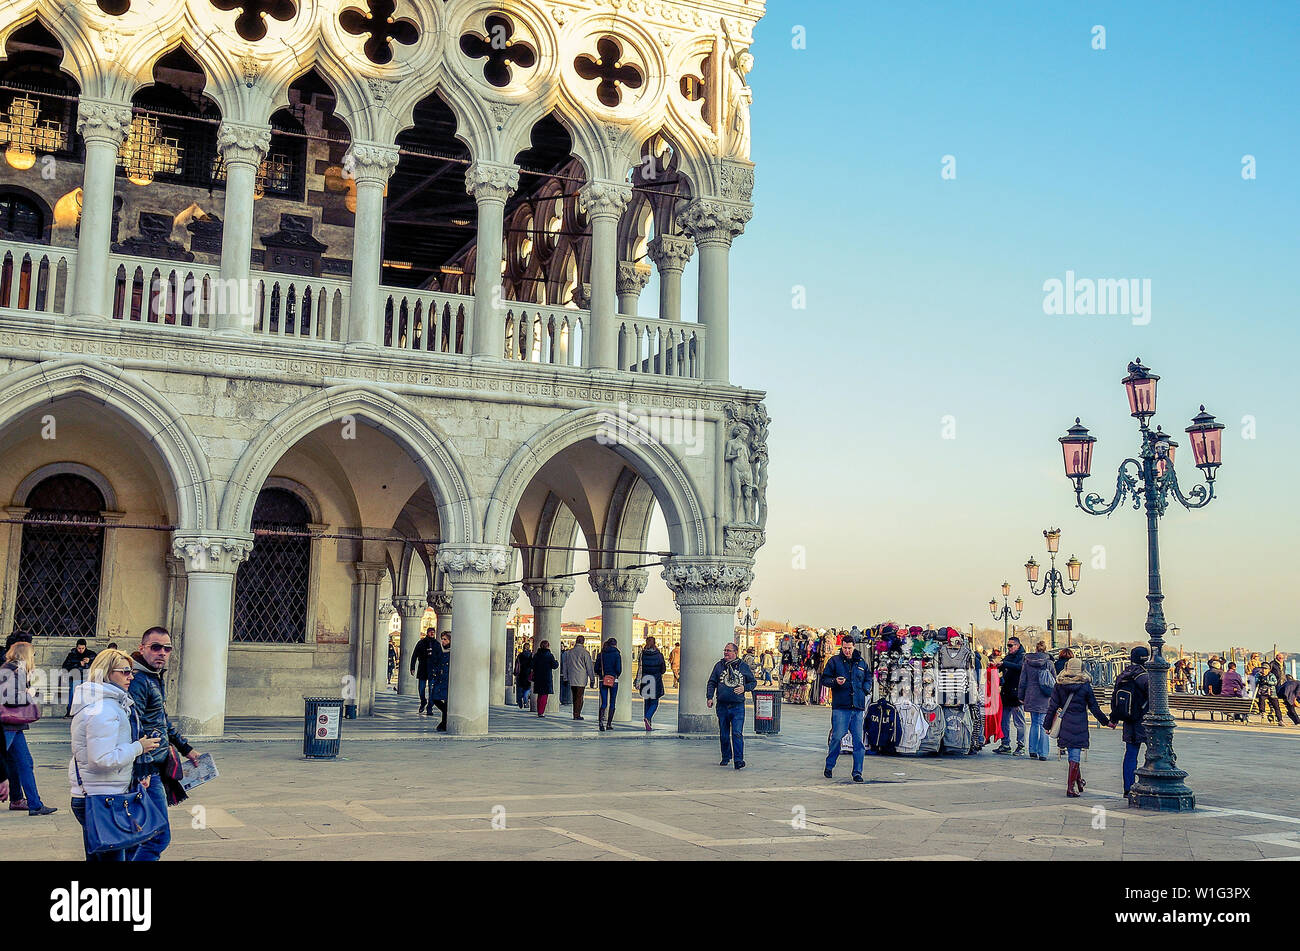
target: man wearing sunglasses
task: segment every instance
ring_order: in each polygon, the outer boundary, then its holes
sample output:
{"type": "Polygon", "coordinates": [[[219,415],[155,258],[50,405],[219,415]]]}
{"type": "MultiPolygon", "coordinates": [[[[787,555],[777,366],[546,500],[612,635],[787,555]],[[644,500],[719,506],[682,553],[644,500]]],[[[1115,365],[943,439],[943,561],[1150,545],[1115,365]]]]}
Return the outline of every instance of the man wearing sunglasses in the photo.
{"type": "MultiPolygon", "coordinates": [[[[143,634],[139,650],[132,654],[134,675],[128,691],[140,718],[143,734],[166,737],[167,741],[151,752],[143,754],[136,762],[150,776],[147,791],[165,814],[167,807],[166,793],[160,773],[166,768],[171,746],[175,746],[180,754],[196,765],[199,756],[170,721],[165,710],[165,689],[163,677],[173,650],[169,633],[164,627],[152,627],[143,634]]],[[[170,842],[170,830],[167,826],[158,835],[137,847],[130,861],[157,861],[170,842]]]]}

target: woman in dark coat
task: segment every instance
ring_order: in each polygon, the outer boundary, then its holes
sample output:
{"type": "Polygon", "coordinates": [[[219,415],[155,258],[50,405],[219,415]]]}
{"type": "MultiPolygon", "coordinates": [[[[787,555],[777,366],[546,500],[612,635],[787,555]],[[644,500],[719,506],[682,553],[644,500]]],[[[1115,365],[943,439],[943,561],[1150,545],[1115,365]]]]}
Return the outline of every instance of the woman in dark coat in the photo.
{"type": "Polygon", "coordinates": [[[549,695],[554,694],[553,679],[553,671],[559,667],[558,662],[550,650],[548,640],[543,640],[532,660],[533,689],[537,699],[537,714],[539,718],[543,717],[549,695]]]}
{"type": "Polygon", "coordinates": [[[1062,719],[1058,745],[1068,751],[1069,768],[1067,784],[1067,797],[1078,797],[1086,784],[1081,775],[1080,766],[1081,752],[1089,747],[1088,714],[1090,710],[1101,725],[1115,728],[1098,703],[1092,685],[1091,678],[1083,669],[1081,659],[1072,656],[1058,678],[1049,701],[1043,728],[1046,733],[1051,731],[1059,714],[1062,719]]]}
{"type": "Polygon", "coordinates": [[[644,708],[643,719],[646,732],[652,732],[652,720],[660,700],[664,694],[663,678],[666,668],[666,662],[663,654],[658,650],[654,636],[647,636],[640,660],[641,667],[640,688],[644,708]]]}
{"type": "Polygon", "coordinates": [[[596,673],[600,683],[599,692],[601,705],[600,709],[599,726],[600,732],[612,730],[612,722],[618,689],[618,680],[622,672],[621,654],[617,647],[617,640],[613,637],[605,641],[596,663],[596,673]]]}
{"type": "Polygon", "coordinates": [[[526,644],[516,659],[514,674],[517,706],[523,710],[527,704],[532,682],[532,676],[533,656],[529,648],[526,644]]]}
{"type": "Polygon", "coordinates": [[[430,677],[430,708],[435,707],[441,712],[441,721],[437,728],[438,731],[446,731],[448,690],[450,669],[451,632],[444,632],[440,638],[440,643],[436,643],[428,662],[430,677]]]}

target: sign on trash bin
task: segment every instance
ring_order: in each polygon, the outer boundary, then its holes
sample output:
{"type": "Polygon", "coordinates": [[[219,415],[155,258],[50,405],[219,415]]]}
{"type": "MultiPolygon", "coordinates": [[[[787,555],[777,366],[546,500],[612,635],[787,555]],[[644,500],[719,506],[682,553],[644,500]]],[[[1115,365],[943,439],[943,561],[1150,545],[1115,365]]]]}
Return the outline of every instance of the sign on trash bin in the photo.
{"type": "Polygon", "coordinates": [[[773,719],[773,709],[774,703],[771,695],[756,695],[755,699],[756,705],[756,711],[755,715],[756,719],[769,720],[773,719]]]}
{"type": "Polygon", "coordinates": [[[334,740],[339,738],[339,708],[335,707],[322,708],[317,717],[317,727],[316,734],[318,740],[334,740]]]}
{"type": "Polygon", "coordinates": [[[344,717],[344,701],[340,698],[304,698],[305,705],[304,718],[304,740],[303,755],[308,758],[332,758],[338,756],[341,739],[341,722],[344,717]]]}

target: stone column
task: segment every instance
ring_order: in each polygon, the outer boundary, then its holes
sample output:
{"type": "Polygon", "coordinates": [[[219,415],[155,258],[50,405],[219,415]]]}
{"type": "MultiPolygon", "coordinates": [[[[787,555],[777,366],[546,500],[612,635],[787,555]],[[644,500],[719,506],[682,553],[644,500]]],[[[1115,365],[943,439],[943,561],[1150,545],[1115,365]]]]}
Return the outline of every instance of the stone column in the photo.
{"type": "Polygon", "coordinates": [[[739,558],[670,558],[661,576],[675,594],[682,621],[681,646],[681,684],[679,688],[679,733],[711,733],[717,731],[716,712],[706,706],[707,681],[714,664],[721,659],[723,646],[734,639],[735,612],[741,596],[753,582],[752,560],[739,558]]]}
{"type": "Polygon", "coordinates": [[[496,586],[492,599],[492,619],[490,661],[490,704],[510,703],[512,699],[511,692],[506,690],[506,666],[514,661],[506,642],[507,624],[510,611],[521,593],[520,585],[496,586]]]}
{"type": "Polygon", "coordinates": [[[466,168],[465,189],[476,200],[478,217],[475,262],[475,291],[470,353],[476,357],[503,358],[505,341],[504,310],[501,285],[501,267],[503,258],[504,215],[505,203],[519,185],[519,166],[477,161],[466,168]]]}
{"type": "Polygon", "coordinates": [[[379,289],[381,276],[384,204],[387,183],[399,160],[399,153],[395,147],[373,143],[354,143],[345,158],[345,168],[356,181],[356,205],[351,290],[348,318],[347,342],[349,346],[378,347],[383,343],[384,315],[379,289]]]}
{"type": "Polygon", "coordinates": [[[186,599],[184,613],[184,656],[180,658],[181,666],[177,711],[180,730],[190,736],[221,736],[224,731],[229,642],[231,637],[234,584],[237,570],[253,550],[253,534],[208,537],[175,533],[172,542],[173,555],[182,560],[186,573],[186,599]]]}
{"type": "Polygon", "coordinates": [[[621,656],[623,673],[620,677],[615,701],[614,722],[632,722],[632,698],[639,690],[634,677],[636,662],[632,647],[633,621],[636,599],[645,589],[649,576],[644,570],[628,569],[597,569],[589,572],[588,579],[592,589],[600,599],[602,608],[601,644],[612,637],[616,639],[621,656]]]}
{"type": "Polygon", "coordinates": [[[353,701],[357,706],[358,716],[373,716],[376,679],[384,673],[382,666],[386,666],[386,651],[381,664],[375,662],[380,653],[375,649],[379,586],[387,567],[378,563],[355,562],[351,565],[355,578],[353,589],[353,628],[357,633],[353,671],[355,690],[353,701]]]}
{"type": "Polygon", "coordinates": [[[249,287],[253,233],[254,205],[257,172],[270,148],[271,131],[269,126],[252,125],[223,121],[217,139],[217,149],[224,159],[226,178],[220,271],[221,285],[216,297],[218,308],[215,318],[215,329],[224,333],[251,333],[253,329],[253,295],[249,287]]]}
{"type": "Polygon", "coordinates": [[[398,694],[404,696],[418,696],[418,684],[415,678],[409,673],[411,660],[415,645],[423,635],[422,622],[428,603],[426,598],[405,597],[394,599],[393,604],[401,617],[400,650],[398,681],[398,694]]]}
{"type": "Polygon", "coordinates": [[[659,319],[681,322],[681,288],[683,271],[694,252],[694,243],[688,236],[660,235],[648,242],[648,254],[657,267],[659,275],[659,319]]]}
{"type": "Polygon", "coordinates": [[[103,321],[109,319],[111,306],[109,261],[112,213],[118,152],[131,127],[132,113],[128,103],[82,97],[78,104],[77,130],[84,140],[83,199],[78,238],[76,266],[70,316],[77,320],[103,321]]]}
{"type": "MultiPolygon", "coordinates": [[[[560,642],[563,608],[574,589],[574,581],[570,579],[535,579],[523,582],[522,589],[532,605],[534,614],[534,625],[532,649],[535,656],[543,640],[549,641],[551,651],[558,661],[560,654],[560,642]]],[[[560,706],[559,671],[557,667],[552,676],[554,691],[548,705],[553,711],[560,706]]],[[[531,710],[536,710],[535,698],[531,704],[531,710]]]]}
{"type": "Polygon", "coordinates": [[[495,584],[509,568],[513,553],[508,547],[482,544],[444,544],[437,550],[437,564],[451,582],[454,608],[448,703],[448,733],[463,735],[484,735],[488,732],[492,614],[495,584]]]}
{"type": "Polygon", "coordinates": [[[453,629],[453,600],[452,591],[434,591],[429,597],[429,602],[435,610],[437,634],[440,638],[443,633],[450,633],[453,629]]]}
{"type": "Polygon", "coordinates": [[[389,690],[387,674],[388,670],[388,647],[391,625],[391,618],[396,609],[391,601],[382,601],[377,605],[374,641],[374,680],[376,696],[380,696],[389,690]]]}
{"type": "Polygon", "coordinates": [[[633,317],[637,315],[640,294],[648,282],[651,275],[651,268],[643,262],[619,262],[617,270],[616,285],[618,301],[618,314],[633,317]]]}
{"type": "Polygon", "coordinates": [[[678,217],[678,225],[693,235],[700,252],[700,267],[698,287],[698,322],[708,330],[704,345],[702,379],[728,383],[729,364],[728,322],[729,318],[729,253],[732,241],[741,233],[752,214],[752,205],[709,199],[701,199],[692,202],[678,217]]]}
{"type": "Polygon", "coordinates": [[[618,224],[632,193],[631,186],[621,182],[595,181],[583,186],[579,193],[580,206],[590,219],[592,231],[591,299],[590,303],[591,335],[583,342],[587,352],[586,366],[613,369],[617,365],[616,281],[618,224]]]}

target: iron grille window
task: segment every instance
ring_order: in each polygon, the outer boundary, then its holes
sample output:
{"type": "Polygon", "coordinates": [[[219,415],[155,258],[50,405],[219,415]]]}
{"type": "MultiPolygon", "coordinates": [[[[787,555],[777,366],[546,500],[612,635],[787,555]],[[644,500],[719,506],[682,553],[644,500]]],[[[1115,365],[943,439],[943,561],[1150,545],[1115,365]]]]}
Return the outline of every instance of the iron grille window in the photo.
{"type": "Polygon", "coordinates": [[[106,504],[98,488],[86,478],[65,473],[42,480],[28,496],[29,513],[24,517],[14,628],[37,636],[94,637],[96,632],[103,556],[104,528],[101,514],[106,504]],[[77,525],[47,524],[55,522],[81,522],[77,525]]]}
{"type": "Polygon", "coordinates": [[[287,490],[271,488],[260,492],[253,514],[252,529],[304,533],[298,536],[258,535],[249,559],[237,571],[232,639],[236,642],[257,643],[305,643],[310,557],[310,538],[306,537],[309,514],[307,508],[297,496],[287,490]]]}
{"type": "Polygon", "coordinates": [[[12,193],[0,194],[0,231],[18,240],[38,242],[42,239],[45,229],[45,219],[41,210],[34,202],[12,193]]]}

